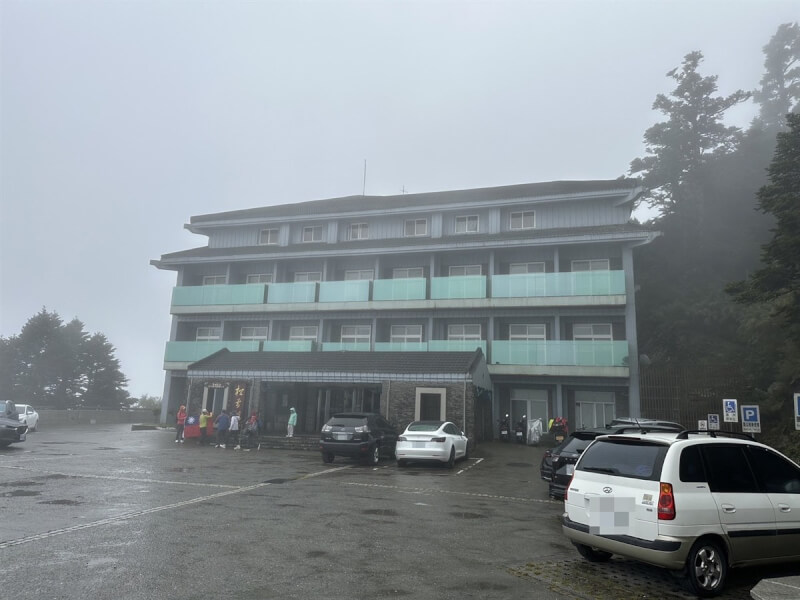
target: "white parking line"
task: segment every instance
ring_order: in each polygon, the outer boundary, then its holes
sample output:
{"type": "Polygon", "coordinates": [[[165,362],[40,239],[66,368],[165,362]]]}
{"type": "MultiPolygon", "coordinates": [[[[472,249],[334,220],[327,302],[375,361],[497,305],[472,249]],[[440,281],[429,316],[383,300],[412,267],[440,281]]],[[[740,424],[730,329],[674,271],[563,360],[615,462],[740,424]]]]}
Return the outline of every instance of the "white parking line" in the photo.
{"type": "Polygon", "coordinates": [[[351,464],[346,466],[338,467],[327,469],[317,472],[308,474],[296,479],[300,480],[320,476],[335,472],[352,468],[351,464]]]}
{"type": "Polygon", "coordinates": [[[551,504],[558,504],[559,502],[534,498],[525,498],[473,492],[462,492],[445,490],[433,488],[406,488],[398,486],[379,484],[351,482],[345,482],[344,485],[379,488],[384,489],[392,489],[401,493],[427,495],[441,494],[476,497],[517,502],[551,504]]]}
{"type": "Polygon", "coordinates": [[[266,482],[254,485],[221,492],[171,504],[142,510],[75,526],[51,531],[4,542],[0,542],[0,549],[45,539],[73,532],[96,527],[134,518],[153,513],[182,507],[222,497],[249,491],[270,485],[266,482]]]}

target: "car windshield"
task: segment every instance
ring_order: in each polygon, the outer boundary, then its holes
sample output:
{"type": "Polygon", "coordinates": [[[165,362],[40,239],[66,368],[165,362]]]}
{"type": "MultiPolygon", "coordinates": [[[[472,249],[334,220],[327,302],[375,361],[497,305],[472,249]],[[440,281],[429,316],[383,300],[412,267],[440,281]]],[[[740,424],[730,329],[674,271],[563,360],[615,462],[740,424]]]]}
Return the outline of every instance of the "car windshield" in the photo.
{"type": "Polygon", "coordinates": [[[367,420],[366,418],[347,417],[337,417],[331,419],[327,425],[341,427],[357,427],[362,426],[366,424],[367,420]]]}
{"type": "Polygon", "coordinates": [[[589,439],[577,437],[571,437],[570,439],[564,447],[559,450],[562,452],[566,452],[579,453],[586,449],[590,443],[594,440],[594,436],[589,439]]]}
{"type": "Polygon", "coordinates": [[[648,480],[659,480],[661,473],[661,469],[667,450],[667,445],[650,443],[634,442],[629,442],[622,440],[601,440],[596,441],[591,447],[584,451],[577,465],[578,470],[603,473],[626,477],[648,480]]]}
{"type": "Polygon", "coordinates": [[[26,407],[22,405],[17,405],[16,408],[16,413],[20,415],[25,413],[26,407]]]}
{"type": "Polygon", "coordinates": [[[408,426],[408,431],[423,432],[429,432],[436,431],[440,428],[442,424],[433,422],[428,423],[424,422],[416,422],[418,423],[413,423],[408,426]]]}

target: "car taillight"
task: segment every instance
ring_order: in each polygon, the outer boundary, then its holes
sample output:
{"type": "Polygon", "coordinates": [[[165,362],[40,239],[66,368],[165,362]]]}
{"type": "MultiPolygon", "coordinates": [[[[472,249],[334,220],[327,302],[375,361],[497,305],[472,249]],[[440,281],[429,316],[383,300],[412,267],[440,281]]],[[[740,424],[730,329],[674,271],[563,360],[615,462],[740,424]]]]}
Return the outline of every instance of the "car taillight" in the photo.
{"type": "Polygon", "coordinates": [[[568,492],[574,478],[574,474],[573,474],[568,485],[566,487],[564,491],[564,502],[566,503],[568,499],[568,492]]]}
{"type": "Polygon", "coordinates": [[[398,441],[404,441],[402,442],[408,441],[406,437],[401,435],[401,436],[398,437],[398,441]]]}
{"type": "Polygon", "coordinates": [[[442,443],[446,441],[446,437],[433,437],[432,439],[431,437],[431,442],[433,442],[442,443]]]}
{"type": "Polygon", "coordinates": [[[658,504],[658,520],[674,520],[676,515],[676,510],[672,484],[662,482],[660,485],[660,492],[658,504]]]}
{"type": "Polygon", "coordinates": [[[326,424],[326,425],[323,426],[322,431],[324,433],[330,432],[332,431],[332,427],[331,426],[326,424]]]}
{"type": "Polygon", "coordinates": [[[353,430],[357,433],[369,433],[369,428],[366,424],[362,426],[356,426],[353,430]]]}

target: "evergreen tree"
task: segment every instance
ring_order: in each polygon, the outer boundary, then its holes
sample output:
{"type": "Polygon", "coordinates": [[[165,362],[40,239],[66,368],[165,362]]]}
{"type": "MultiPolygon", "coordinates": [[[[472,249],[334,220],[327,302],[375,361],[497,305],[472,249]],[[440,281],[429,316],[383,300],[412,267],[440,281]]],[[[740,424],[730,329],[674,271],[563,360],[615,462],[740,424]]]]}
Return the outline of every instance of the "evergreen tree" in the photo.
{"type": "Polygon", "coordinates": [[[760,105],[759,121],[762,128],[775,131],[783,127],[785,115],[796,110],[800,101],[800,27],[797,22],[781,24],[768,44],[764,46],[765,60],[765,73],[761,80],[761,87],[754,92],[753,97],[760,105]]]}
{"type": "Polygon", "coordinates": [[[96,333],[90,337],[85,346],[85,359],[86,390],[80,400],[82,406],[89,407],[119,408],[129,404],[129,396],[125,389],[127,385],[127,378],[121,373],[119,361],[114,357],[115,349],[103,334],[96,333]]]}
{"type": "Polygon", "coordinates": [[[63,320],[55,313],[50,313],[43,309],[26,323],[17,339],[19,363],[17,398],[28,403],[48,406],[54,404],[54,398],[58,380],[57,373],[61,370],[57,364],[58,351],[56,350],[63,320]]]}

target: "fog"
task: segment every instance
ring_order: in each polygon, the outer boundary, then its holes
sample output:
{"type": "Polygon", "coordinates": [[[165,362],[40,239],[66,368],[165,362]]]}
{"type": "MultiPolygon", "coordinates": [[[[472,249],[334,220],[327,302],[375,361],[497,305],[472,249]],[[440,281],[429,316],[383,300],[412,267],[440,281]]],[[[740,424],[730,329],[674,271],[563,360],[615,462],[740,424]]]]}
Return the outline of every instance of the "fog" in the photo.
{"type": "MultiPolygon", "coordinates": [[[[182,229],[192,215],[361,193],[366,159],[366,194],[411,193],[567,179],[611,179],[627,173],[631,159],[644,155],[643,132],[663,117],[650,109],[657,93],[669,93],[675,82],[665,76],[689,51],[700,50],[706,55],[700,73],[719,76],[719,94],[757,87],[763,72],[763,48],[780,24],[798,19],[797,1],[722,1],[382,2],[190,2],[157,0],[130,2],[2,0],[0,14],[0,336],[14,335],[44,306],[68,321],[77,316],[90,332],[103,332],[115,347],[132,396],[163,394],[163,352],[170,330],[169,306],[175,273],[157,270],[148,263],[166,253],[204,245],[207,239],[182,229]]],[[[746,127],[757,111],[751,102],[730,111],[726,123],[746,127]]]]}

